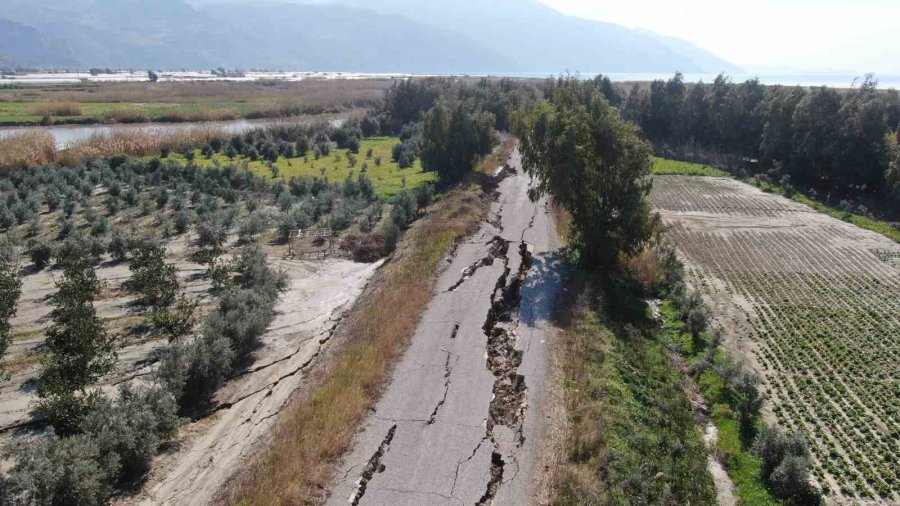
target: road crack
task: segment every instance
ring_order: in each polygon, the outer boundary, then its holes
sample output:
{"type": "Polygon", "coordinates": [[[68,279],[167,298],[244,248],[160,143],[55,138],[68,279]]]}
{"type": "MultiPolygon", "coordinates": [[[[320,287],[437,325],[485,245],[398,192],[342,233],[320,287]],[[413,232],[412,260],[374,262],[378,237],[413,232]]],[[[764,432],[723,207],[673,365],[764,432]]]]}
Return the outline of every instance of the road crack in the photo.
{"type": "Polygon", "coordinates": [[[394,424],[390,429],[376,451],[366,464],[360,477],[357,481],[357,487],[349,499],[350,505],[357,506],[364,495],[369,482],[376,473],[384,472],[384,466],[381,462],[384,454],[388,451],[398,425],[394,424]]]}
{"type": "Polygon", "coordinates": [[[495,236],[487,243],[490,247],[488,254],[483,258],[477,261],[463,270],[460,279],[448,288],[446,292],[453,292],[473,275],[480,267],[493,265],[494,259],[501,257],[505,257],[509,243],[498,236],[495,236]]]}

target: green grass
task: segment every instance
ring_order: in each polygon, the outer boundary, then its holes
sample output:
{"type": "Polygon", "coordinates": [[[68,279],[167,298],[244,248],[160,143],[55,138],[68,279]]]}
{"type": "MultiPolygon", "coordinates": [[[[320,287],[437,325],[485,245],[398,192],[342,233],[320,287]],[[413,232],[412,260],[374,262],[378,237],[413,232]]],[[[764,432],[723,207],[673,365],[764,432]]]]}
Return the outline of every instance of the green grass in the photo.
{"type": "MultiPolygon", "coordinates": [[[[393,145],[400,141],[396,138],[379,137],[366,139],[362,141],[355,168],[350,166],[348,149],[333,149],[331,154],[316,160],[313,151],[308,151],[306,160],[303,156],[287,159],[282,157],[274,164],[279,170],[278,178],[285,180],[295,177],[325,177],[334,182],[341,182],[352,173],[355,176],[363,172],[371,180],[382,198],[389,199],[407,189],[411,189],[426,183],[438,181],[436,172],[425,172],[419,159],[410,168],[402,169],[390,158],[393,145]],[[376,165],[375,159],[381,157],[381,166],[376,165]],[[369,149],[373,152],[370,160],[366,156],[369,149]],[[364,164],[368,167],[363,170],[364,164]]],[[[225,165],[232,163],[240,164],[247,162],[250,170],[257,174],[272,178],[272,172],[265,161],[259,160],[254,162],[239,156],[233,161],[219,152],[211,158],[203,157],[199,150],[195,152],[194,163],[202,168],[218,163],[225,165]]],[[[173,153],[169,158],[186,164],[186,160],[182,155],[173,153]]]]}
{"type": "Polygon", "coordinates": [[[729,174],[719,169],[705,165],[653,157],[652,173],[656,175],[681,175],[702,176],[731,177],[729,174]]]}
{"type": "MultiPolygon", "coordinates": [[[[711,420],[718,429],[718,439],[716,449],[729,476],[733,482],[742,506],[765,506],[782,504],[767,488],[761,476],[761,460],[751,452],[741,437],[738,415],[730,405],[730,392],[719,375],[710,369],[701,373],[697,382],[700,392],[712,408],[711,420]]],[[[695,343],[691,335],[683,330],[683,325],[679,317],[679,311],[671,300],[666,300],[661,304],[660,311],[662,320],[661,335],[665,341],[676,346],[690,363],[695,363],[703,357],[708,336],[703,334],[701,343],[695,343]]],[[[719,365],[727,365],[728,357],[720,350],[715,358],[719,365]]]]}
{"type": "Polygon", "coordinates": [[[635,335],[611,319],[608,312],[596,309],[604,306],[585,293],[578,297],[570,323],[564,325],[562,336],[565,397],[569,423],[565,444],[566,456],[555,479],[555,504],[714,504],[716,488],[706,468],[707,452],[683,387],[680,373],[672,365],[665,347],[653,334],[635,335]]]}
{"type": "MultiPolygon", "coordinates": [[[[231,102],[215,103],[199,103],[175,104],[100,103],[81,103],[82,114],[77,116],[55,117],[51,118],[52,122],[69,123],[91,121],[104,123],[110,121],[109,115],[124,111],[134,113],[148,121],[170,120],[179,117],[185,120],[224,117],[242,117],[265,110],[264,104],[231,102]]],[[[40,124],[43,117],[30,111],[34,103],[28,102],[0,102],[0,123],[27,123],[40,124]]]]}
{"type": "MultiPolygon", "coordinates": [[[[742,179],[742,182],[756,186],[766,192],[778,194],[790,198],[795,201],[809,206],[818,211],[868,230],[881,234],[895,241],[900,242],[900,231],[888,222],[874,219],[861,215],[846,212],[830,206],[820,201],[811,199],[800,193],[795,193],[789,197],[783,189],[776,184],[771,184],[754,178],[742,179]]],[[[706,165],[684,162],[654,157],[652,171],[654,175],[687,175],[698,176],[735,177],[726,172],[706,165]]]]}

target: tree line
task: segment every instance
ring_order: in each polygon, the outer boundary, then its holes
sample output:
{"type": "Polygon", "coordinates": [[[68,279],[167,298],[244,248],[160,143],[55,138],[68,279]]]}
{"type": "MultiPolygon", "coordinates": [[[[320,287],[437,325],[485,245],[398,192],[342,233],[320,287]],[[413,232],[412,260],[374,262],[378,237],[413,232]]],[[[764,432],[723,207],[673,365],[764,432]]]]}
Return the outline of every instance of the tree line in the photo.
{"type": "MultiPolygon", "coordinates": [[[[686,84],[679,72],[668,80],[654,80],[648,87],[636,84],[627,90],[602,75],[589,82],[606,97],[610,104],[620,109],[624,117],[637,123],[660,155],[715,164],[740,172],[769,178],[771,182],[813,191],[819,196],[835,202],[845,199],[862,202],[889,214],[895,214],[900,205],[900,186],[890,158],[896,159],[896,133],[900,125],[900,97],[896,90],[879,90],[875,79],[868,75],[850,89],[842,90],[827,87],[765,86],[755,78],[736,84],[722,74],[711,83],[686,84]]],[[[550,96],[561,85],[551,80],[545,87],[550,96]]]]}

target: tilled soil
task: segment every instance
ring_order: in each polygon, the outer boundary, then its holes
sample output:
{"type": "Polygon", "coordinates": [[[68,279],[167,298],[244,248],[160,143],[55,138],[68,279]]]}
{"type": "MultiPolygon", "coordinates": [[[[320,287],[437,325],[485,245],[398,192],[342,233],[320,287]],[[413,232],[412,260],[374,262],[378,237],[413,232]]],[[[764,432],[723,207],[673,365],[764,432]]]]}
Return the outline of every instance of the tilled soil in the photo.
{"type": "Polygon", "coordinates": [[[701,291],[726,334],[725,345],[733,355],[762,376],[768,401],[763,411],[768,421],[806,434],[816,463],[814,477],[834,503],[898,503],[900,495],[896,472],[900,426],[900,400],[896,389],[900,376],[900,265],[900,245],[883,236],[822,214],[802,204],[727,178],[657,176],[651,197],[685,263],[689,283],[701,291]]]}

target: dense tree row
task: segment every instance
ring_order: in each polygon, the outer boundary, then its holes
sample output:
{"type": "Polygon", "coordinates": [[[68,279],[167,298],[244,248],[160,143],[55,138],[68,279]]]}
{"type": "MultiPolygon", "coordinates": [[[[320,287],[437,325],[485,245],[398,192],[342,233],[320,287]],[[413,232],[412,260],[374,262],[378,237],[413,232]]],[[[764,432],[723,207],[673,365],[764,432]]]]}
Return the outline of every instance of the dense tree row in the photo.
{"type": "Polygon", "coordinates": [[[764,86],[756,79],[735,84],[722,74],[711,83],[685,84],[680,73],[667,81],[658,80],[651,83],[649,89],[636,84],[627,94],[602,77],[591,82],[614,104],[619,104],[625,116],[639,124],[647,138],[652,141],[660,154],[706,161],[717,161],[732,168],[765,174],[776,182],[784,181],[798,187],[812,189],[821,195],[835,199],[864,199],[878,203],[883,210],[900,204],[900,192],[889,168],[891,141],[900,125],[900,96],[895,90],[879,91],[876,82],[869,76],[849,90],[776,86],[764,86]]]}
{"type": "Polygon", "coordinates": [[[383,108],[379,116],[383,132],[397,134],[406,124],[420,122],[426,113],[441,100],[461,103],[468,112],[486,112],[494,115],[496,130],[509,131],[513,112],[530,103],[540,96],[539,86],[522,80],[484,78],[473,83],[465,79],[453,78],[424,78],[398,81],[387,91],[383,108]]]}

